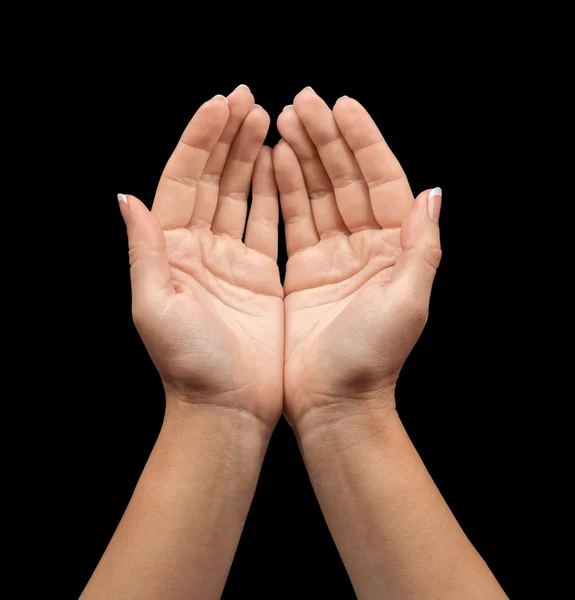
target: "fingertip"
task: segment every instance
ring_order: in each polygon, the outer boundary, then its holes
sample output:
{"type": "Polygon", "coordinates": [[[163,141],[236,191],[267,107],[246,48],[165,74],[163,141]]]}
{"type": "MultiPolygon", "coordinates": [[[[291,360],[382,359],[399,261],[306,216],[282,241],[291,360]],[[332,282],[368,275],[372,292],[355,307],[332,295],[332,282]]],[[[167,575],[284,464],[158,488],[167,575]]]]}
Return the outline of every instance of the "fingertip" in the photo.
{"type": "Polygon", "coordinates": [[[126,227],[128,226],[129,222],[130,215],[130,211],[128,203],[128,199],[126,195],[119,193],[117,197],[119,208],[126,227]]]}
{"type": "Polygon", "coordinates": [[[440,212],[441,208],[442,194],[442,189],[439,187],[435,187],[429,191],[427,201],[428,214],[433,223],[438,224],[440,212]]]}
{"type": "Polygon", "coordinates": [[[282,138],[275,146],[273,150],[273,155],[274,163],[277,159],[280,161],[288,157],[292,154],[294,154],[292,148],[286,140],[282,138]]]}
{"type": "Polygon", "coordinates": [[[259,104],[255,103],[250,111],[250,115],[255,115],[251,118],[257,118],[261,120],[265,120],[269,124],[270,120],[270,116],[266,110],[259,104]]]}
{"type": "Polygon", "coordinates": [[[346,95],[342,95],[337,99],[335,104],[337,104],[342,101],[350,100],[350,97],[346,95]]]}
{"type": "Polygon", "coordinates": [[[271,147],[267,145],[263,145],[260,151],[259,157],[258,158],[267,160],[271,160],[272,156],[272,152],[273,152],[271,147]]]}
{"type": "Polygon", "coordinates": [[[302,120],[295,110],[289,110],[281,113],[278,118],[277,127],[280,134],[293,149],[295,153],[298,157],[307,159],[317,157],[317,149],[310,137],[302,120]]]}
{"type": "Polygon", "coordinates": [[[222,102],[222,101],[226,103],[227,104],[229,104],[228,100],[224,95],[220,94],[216,94],[212,99],[212,101],[222,102]]]}
{"type": "Polygon", "coordinates": [[[256,139],[263,143],[269,129],[270,123],[270,118],[268,113],[260,105],[254,104],[243,121],[242,128],[251,138],[256,139]]]}
{"type": "Polygon", "coordinates": [[[439,186],[434,188],[429,188],[423,191],[415,198],[414,207],[415,212],[424,212],[426,211],[431,220],[437,223],[439,214],[439,210],[442,198],[442,190],[439,186]]]}
{"type": "Polygon", "coordinates": [[[247,113],[254,104],[255,99],[249,88],[242,84],[233,90],[227,97],[231,113],[239,113],[243,112],[247,113]]]}
{"type": "Polygon", "coordinates": [[[284,124],[288,124],[298,122],[299,118],[292,104],[291,108],[283,110],[278,116],[277,120],[278,126],[280,123],[284,124]]]}
{"type": "Polygon", "coordinates": [[[276,126],[278,130],[282,136],[284,135],[282,131],[282,130],[285,126],[285,124],[287,121],[289,113],[294,113],[294,111],[285,111],[285,110],[280,113],[276,119],[276,126]]]}
{"type": "MultiPolygon", "coordinates": [[[[132,195],[122,195],[126,198],[126,202],[119,202],[121,210],[124,208],[128,209],[130,216],[130,220],[136,224],[140,222],[142,218],[142,213],[148,213],[150,212],[143,202],[136,197],[132,195]]],[[[143,218],[147,217],[145,214],[143,218]]]]}
{"type": "Polygon", "coordinates": [[[420,206],[427,201],[427,200],[432,189],[430,188],[421,192],[415,199],[414,203],[420,206]]]}
{"type": "Polygon", "coordinates": [[[273,171],[273,151],[269,146],[265,145],[260,149],[254,168],[254,173],[259,173],[263,171],[273,171]]]}
{"type": "Polygon", "coordinates": [[[228,95],[228,99],[232,96],[236,96],[240,95],[244,96],[249,95],[253,96],[252,92],[248,86],[244,84],[240,84],[228,95]]]}
{"type": "Polygon", "coordinates": [[[162,230],[156,217],[151,212],[144,203],[135,196],[120,194],[118,196],[123,196],[127,201],[119,201],[120,209],[128,230],[128,236],[132,244],[141,245],[148,248],[163,250],[164,246],[164,238],[162,230]]]}
{"type": "Polygon", "coordinates": [[[337,123],[345,127],[346,123],[350,126],[356,125],[358,119],[362,118],[363,114],[367,112],[365,108],[356,100],[347,96],[341,96],[336,102],[332,110],[335,119],[337,123]]]}
{"type": "Polygon", "coordinates": [[[117,196],[120,206],[125,206],[130,209],[134,208],[137,210],[138,206],[136,205],[141,204],[141,201],[133,195],[127,194],[118,194],[117,196]]]}
{"type": "Polygon", "coordinates": [[[334,115],[339,112],[344,111],[352,110],[358,106],[361,106],[358,101],[345,95],[338,98],[334,104],[333,109],[334,115]]]}
{"type": "Polygon", "coordinates": [[[283,138],[281,138],[275,145],[272,150],[272,161],[274,165],[274,169],[276,168],[276,164],[279,160],[282,152],[282,147],[287,144],[283,138]]]}
{"type": "Polygon", "coordinates": [[[428,196],[431,190],[427,189],[422,192],[417,196],[415,198],[412,205],[403,222],[402,229],[408,231],[414,228],[414,227],[419,228],[420,224],[424,224],[426,219],[427,213],[428,196]]]}
{"type": "Polygon", "coordinates": [[[217,94],[210,99],[203,103],[198,112],[203,111],[210,113],[217,114],[229,114],[229,102],[227,98],[221,94],[217,94]]]}
{"type": "Polygon", "coordinates": [[[140,210],[144,210],[150,212],[147,207],[140,199],[133,195],[127,194],[123,196],[126,198],[126,203],[131,209],[140,210]]]}
{"type": "Polygon", "coordinates": [[[297,143],[298,139],[300,142],[307,139],[307,133],[305,132],[305,128],[300,118],[294,110],[288,110],[279,114],[277,121],[277,127],[278,131],[287,144],[294,143],[297,143]]]}
{"type": "MultiPolygon", "coordinates": [[[[306,112],[314,111],[322,108],[324,105],[327,106],[322,98],[309,87],[305,88],[294,97],[293,104],[295,111],[299,114],[306,112]]],[[[293,111],[286,111],[288,114],[293,111]]]]}
{"type": "Polygon", "coordinates": [[[438,220],[440,207],[441,195],[437,192],[437,188],[433,188],[424,190],[416,197],[410,210],[402,224],[401,231],[401,244],[403,248],[408,248],[417,246],[422,240],[426,240],[428,247],[439,246],[438,238],[439,234],[438,220]]]}
{"type": "Polygon", "coordinates": [[[301,101],[303,99],[310,98],[308,99],[315,98],[313,97],[318,98],[319,97],[316,92],[315,92],[311,86],[306,86],[306,87],[296,94],[294,98],[294,106],[296,102],[296,99],[301,101]]]}

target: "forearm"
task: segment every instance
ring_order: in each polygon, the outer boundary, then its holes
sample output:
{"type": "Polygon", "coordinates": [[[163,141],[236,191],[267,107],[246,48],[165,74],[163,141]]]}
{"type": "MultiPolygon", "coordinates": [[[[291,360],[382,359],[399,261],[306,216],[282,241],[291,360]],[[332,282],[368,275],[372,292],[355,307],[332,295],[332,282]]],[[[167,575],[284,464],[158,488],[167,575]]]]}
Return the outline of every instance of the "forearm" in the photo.
{"type": "Polygon", "coordinates": [[[360,600],[395,599],[500,599],[507,598],[485,563],[464,534],[427,471],[394,410],[383,414],[365,404],[364,409],[326,409],[325,414],[305,415],[298,427],[298,437],[309,473],[326,519],[360,600]]]}
{"type": "Polygon", "coordinates": [[[252,498],[270,433],[262,423],[247,413],[214,407],[185,405],[170,402],[163,427],[127,509],[107,549],[82,596],[82,600],[108,598],[137,598],[143,600],[191,598],[213,599],[220,598],[252,498]]]}

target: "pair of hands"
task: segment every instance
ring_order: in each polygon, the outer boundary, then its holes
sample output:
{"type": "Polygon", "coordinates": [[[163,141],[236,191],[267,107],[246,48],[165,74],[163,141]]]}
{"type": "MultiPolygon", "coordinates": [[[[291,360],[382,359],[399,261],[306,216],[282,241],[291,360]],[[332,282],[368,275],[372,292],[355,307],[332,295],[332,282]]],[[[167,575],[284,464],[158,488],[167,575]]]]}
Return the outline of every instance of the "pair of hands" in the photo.
{"type": "Polygon", "coordinates": [[[272,149],[263,145],[271,119],[246,86],[240,86],[226,98],[218,95],[201,106],[185,130],[162,175],[151,212],[133,195],[120,202],[129,237],[134,322],[164,382],[168,403],[200,404],[249,412],[272,430],[283,410],[294,428],[312,415],[314,424],[331,421],[348,411],[389,410],[395,407],[394,388],[401,368],[426,323],[431,286],[441,256],[438,223],[441,195],[437,190],[427,190],[414,199],[403,170],[366,110],[354,99],[341,97],[332,109],[310,88],[303,89],[278,117],[277,126],[283,139],[272,149]],[[285,228],[288,259],[283,287],[277,264],[278,232],[278,188],[285,228]],[[249,185],[252,189],[252,206],[247,217],[249,185]]]}

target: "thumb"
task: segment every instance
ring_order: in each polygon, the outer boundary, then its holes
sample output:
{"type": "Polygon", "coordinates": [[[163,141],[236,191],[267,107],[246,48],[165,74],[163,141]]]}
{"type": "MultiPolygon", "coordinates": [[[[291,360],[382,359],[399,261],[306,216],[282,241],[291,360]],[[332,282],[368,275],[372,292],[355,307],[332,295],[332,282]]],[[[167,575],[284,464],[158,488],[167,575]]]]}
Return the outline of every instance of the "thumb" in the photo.
{"type": "Polygon", "coordinates": [[[165,242],[163,232],[156,218],[139,199],[133,196],[118,194],[118,199],[121,212],[127,228],[129,247],[129,256],[133,299],[143,298],[145,294],[166,294],[170,291],[171,281],[169,264],[165,251],[165,242]]]}
{"type": "Polygon", "coordinates": [[[441,206],[442,192],[441,188],[436,188],[422,192],[416,199],[401,228],[400,240],[402,252],[394,270],[394,282],[399,286],[404,287],[406,293],[424,302],[427,307],[435,274],[441,259],[441,250],[438,221],[441,206]]]}

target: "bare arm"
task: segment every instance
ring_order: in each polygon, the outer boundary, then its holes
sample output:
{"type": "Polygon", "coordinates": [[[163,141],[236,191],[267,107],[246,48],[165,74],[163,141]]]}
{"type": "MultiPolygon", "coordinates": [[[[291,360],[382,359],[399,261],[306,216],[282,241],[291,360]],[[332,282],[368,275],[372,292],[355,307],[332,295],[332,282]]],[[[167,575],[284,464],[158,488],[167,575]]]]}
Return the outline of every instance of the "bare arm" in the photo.
{"type": "Polygon", "coordinates": [[[425,326],[432,283],[441,257],[439,237],[440,188],[425,191],[414,198],[405,173],[365,108],[353,98],[341,97],[332,109],[309,87],[300,92],[278,119],[278,128],[284,139],[274,149],[274,164],[284,218],[288,253],[285,283],[285,411],[297,435],[317,495],[360,600],[499,599],[506,596],[460,528],[420,460],[395,411],[395,386],[401,367],[425,326]]]}
{"type": "Polygon", "coordinates": [[[151,212],[136,197],[119,195],[119,206],[127,228],[131,269],[132,307],[136,327],[162,379],[166,393],[166,413],[162,430],[120,525],[83,594],[82,599],[131,598],[155,600],[199,598],[209,600],[220,597],[252,497],[267,443],[282,410],[283,296],[277,265],[277,226],[279,211],[270,149],[262,146],[269,126],[269,116],[255,101],[247,86],[240,86],[226,98],[218,95],[201,106],[187,126],[162,175],[151,212]],[[247,198],[252,182],[252,204],[248,215],[247,198]]]}
{"type": "MultiPolygon", "coordinates": [[[[308,470],[322,509],[358,596],[362,600],[385,598],[393,599],[503,599],[507,597],[483,560],[466,537],[430,476],[408,436],[395,410],[383,411],[365,406],[362,411],[351,414],[309,414],[300,421],[297,433],[308,470]]],[[[391,402],[379,397],[378,405],[389,406],[391,402]]]]}
{"type": "Polygon", "coordinates": [[[126,511],[106,551],[82,595],[82,600],[113,598],[159,599],[220,598],[252,498],[269,436],[266,427],[253,416],[240,412],[199,407],[181,406],[167,415],[161,432],[126,511]]]}

